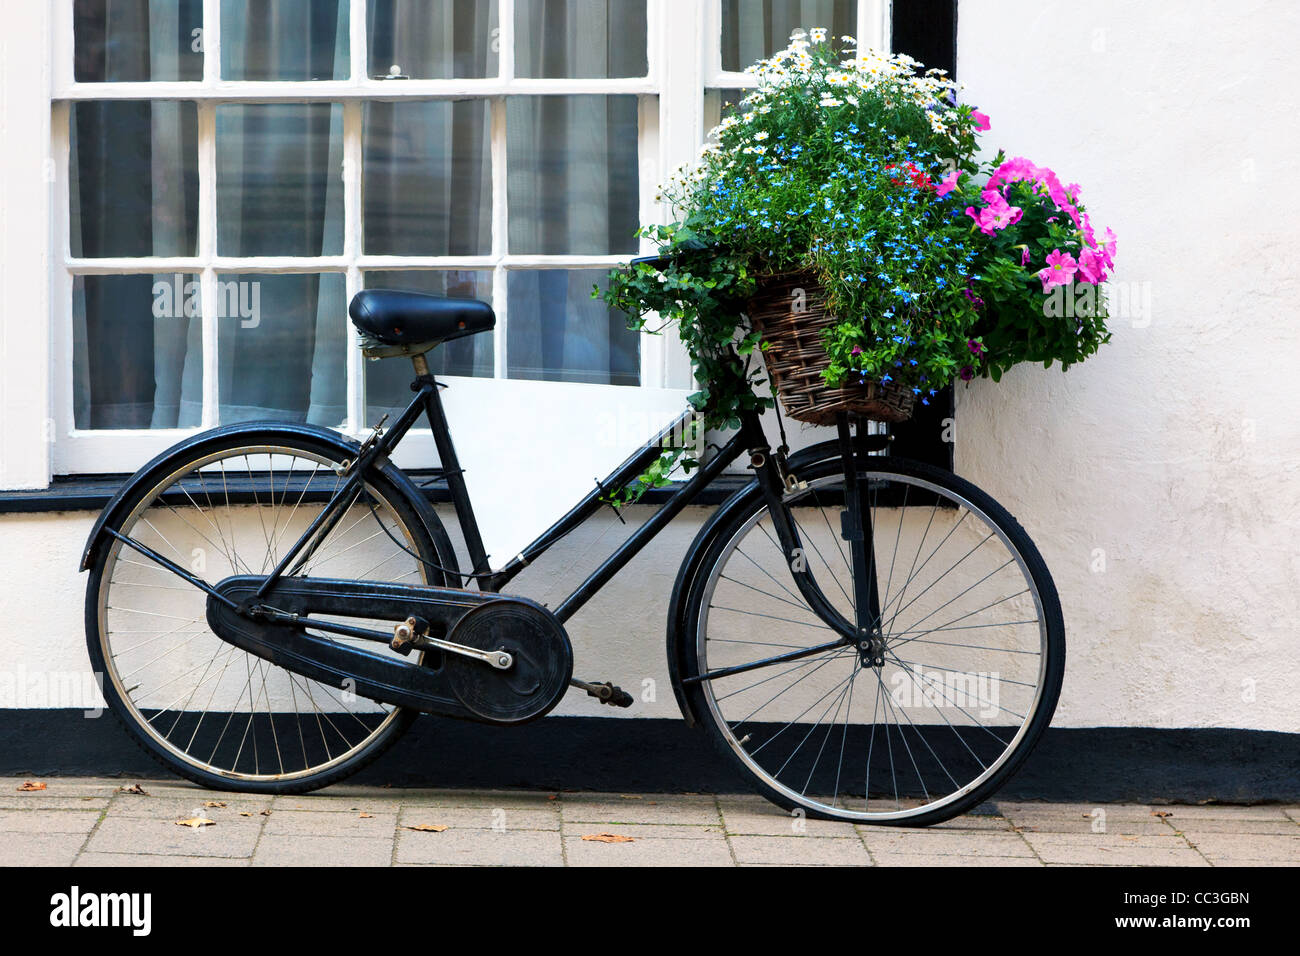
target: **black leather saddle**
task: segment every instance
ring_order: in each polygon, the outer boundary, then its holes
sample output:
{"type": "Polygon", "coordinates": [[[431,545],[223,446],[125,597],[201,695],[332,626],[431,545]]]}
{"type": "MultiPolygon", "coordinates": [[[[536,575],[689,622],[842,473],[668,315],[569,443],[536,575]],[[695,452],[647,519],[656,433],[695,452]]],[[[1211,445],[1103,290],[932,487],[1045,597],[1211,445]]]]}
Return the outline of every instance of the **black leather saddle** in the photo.
{"type": "Polygon", "coordinates": [[[349,315],[362,335],[363,350],[373,355],[415,354],[426,351],[445,341],[494,329],[495,315],[490,305],[479,300],[396,290],[371,289],[359,292],[350,302],[349,315]]]}

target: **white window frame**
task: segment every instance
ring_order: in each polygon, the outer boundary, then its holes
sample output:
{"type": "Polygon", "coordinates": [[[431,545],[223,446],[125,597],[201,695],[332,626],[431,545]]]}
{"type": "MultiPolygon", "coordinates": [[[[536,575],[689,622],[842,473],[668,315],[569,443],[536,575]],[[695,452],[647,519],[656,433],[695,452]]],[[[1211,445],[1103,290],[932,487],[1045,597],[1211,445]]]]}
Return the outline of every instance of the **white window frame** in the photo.
{"type": "MultiPolygon", "coordinates": [[[[507,378],[507,271],[546,268],[608,268],[627,261],[629,255],[527,255],[506,252],[508,226],[505,125],[507,95],[636,95],[639,102],[639,169],[641,222],[662,221],[653,196],[663,171],[693,158],[699,144],[681,136],[678,92],[699,73],[699,55],[684,58],[669,36],[681,29],[682,0],[647,0],[647,76],[606,79],[543,79],[514,77],[514,0],[499,0],[499,76],[485,79],[374,80],[367,69],[366,0],[349,0],[351,78],[325,81],[233,81],[220,79],[220,0],[203,0],[204,75],[201,81],[77,83],[73,74],[72,0],[56,0],[53,10],[53,104],[50,133],[56,180],[52,216],[56,240],[53,292],[54,473],[129,472],[176,441],[218,423],[217,276],[226,274],[343,273],[348,300],[362,288],[365,271],[470,269],[491,271],[493,305],[501,320],[494,338],[494,374],[492,379],[447,377],[447,382],[482,401],[485,382],[493,386],[487,397],[497,410],[517,406],[538,384],[507,378]],[[198,103],[199,218],[197,255],[184,257],[78,258],[71,255],[69,223],[70,104],[88,100],[178,100],[198,103]],[[470,96],[487,100],[491,114],[492,246],[487,256],[387,256],[362,253],[362,110],[366,100],[445,100],[470,96]],[[192,273],[200,278],[203,345],[203,410],[200,428],[77,430],[73,417],[72,290],[75,275],[192,273]],[[229,103],[317,102],[343,104],[345,245],[341,255],[312,257],[237,257],[217,254],[215,109],[218,104],[229,103]]],[[[686,394],[690,386],[689,364],[675,336],[643,334],[640,340],[640,391],[669,390],[686,394]]],[[[342,431],[355,437],[366,433],[365,366],[354,328],[348,323],[347,412],[342,431]]],[[[608,387],[546,381],[550,396],[571,393],[574,408],[589,408],[608,387]]],[[[431,464],[432,440],[417,430],[403,446],[403,460],[431,464]]],[[[688,4],[702,18],[708,5],[688,4]]]]}
{"type": "MultiPolygon", "coordinates": [[[[27,13],[31,28],[45,37],[50,56],[41,75],[42,141],[51,145],[41,167],[47,184],[43,260],[50,279],[43,315],[50,320],[35,374],[7,349],[6,424],[0,439],[0,481],[7,487],[41,487],[52,474],[128,472],[179,439],[215,424],[218,402],[216,301],[218,273],[343,273],[349,298],[361,289],[365,270],[488,269],[493,273],[493,304],[506,323],[507,270],[537,268],[604,268],[627,260],[628,256],[527,256],[506,253],[505,96],[523,94],[625,94],[639,97],[641,222],[662,222],[666,211],[654,203],[655,186],[673,169],[696,158],[704,137],[706,90],[752,87],[752,76],[721,70],[721,0],[647,0],[647,76],[596,80],[514,78],[514,0],[499,0],[499,77],[483,79],[372,81],[367,70],[366,0],[349,0],[351,79],[295,82],[229,81],[220,80],[220,0],[203,0],[204,74],[201,81],[178,82],[76,83],[73,73],[73,0],[55,0],[27,13]],[[361,254],[361,113],[366,99],[449,99],[468,96],[488,97],[492,113],[493,245],[487,256],[453,257],[378,256],[361,254]],[[69,232],[69,115],[72,102],[105,99],[185,100],[198,103],[200,190],[197,255],[192,257],[73,258],[69,232]],[[203,414],[200,429],[77,430],[73,420],[72,288],[74,275],[180,272],[200,275],[204,350],[203,414]],[[216,249],[215,106],[232,102],[337,102],[343,104],[345,247],[339,256],[255,258],[219,256],[216,249]],[[33,435],[16,434],[14,385],[32,393],[29,404],[44,412],[32,424],[40,439],[39,453],[33,435]]],[[[499,422],[502,415],[536,400],[538,386],[547,389],[547,401],[587,410],[618,395],[624,400],[644,394],[647,408],[663,410],[665,393],[683,397],[692,387],[689,363],[675,335],[643,335],[640,341],[641,383],[638,388],[505,379],[507,335],[502,325],[495,336],[494,378],[450,378],[449,411],[478,409],[474,422],[456,429],[460,445],[476,440],[474,424],[499,422]]],[[[349,322],[347,418],[343,431],[356,437],[366,432],[365,369],[354,329],[349,322]]],[[[891,0],[857,0],[857,34],[864,43],[887,46],[891,0]]],[[[434,460],[428,433],[412,432],[399,462],[426,465],[434,460]]],[[[12,324],[5,329],[9,343],[14,341],[12,324]]],[[[25,35],[14,30],[10,45],[25,35]]]]}

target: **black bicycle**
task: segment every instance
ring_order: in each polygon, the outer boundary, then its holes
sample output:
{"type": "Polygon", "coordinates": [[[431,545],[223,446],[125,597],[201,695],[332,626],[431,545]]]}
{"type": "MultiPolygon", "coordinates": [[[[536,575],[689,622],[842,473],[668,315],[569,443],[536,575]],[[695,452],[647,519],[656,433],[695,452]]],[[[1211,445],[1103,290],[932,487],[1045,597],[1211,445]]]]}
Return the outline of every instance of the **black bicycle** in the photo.
{"type": "Polygon", "coordinates": [[[842,415],[836,439],[793,454],[769,446],[756,413],[554,610],[503,592],[514,576],[603,506],[604,490],[623,488],[661,455],[668,431],[630,457],[521,553],[495,570],[489,564],[426,353],[443,342],[493,328],[492,309],[476,301],[373,289],[356,295],[349,310],[370,356],[410,355],[416,372],[411,403],[390,427],[357,444],[328,429],[269,421],[220,427],[183,441],[139,470],[104,509],[85,546],[87,646],[107,701],[135,739],[173,771],[208,787],[267,793],[300,793],[339,781],[382,754],[420,713],[505,726],[545,716],[571,687],[605,704],[630,707],[634,699],[611,683],[575,679],[565,622],[729,465],[745,459],[754,477],[716,509],[686,554],[666,607],[668,665],[674,692],[687,723],[702,727],[731,766],[774,803],[816,817],[912,826],[944,821],[987,799],[1022,763],[1052,718],[1064,671],[1064,625],[1054,584],[1036,548],[1011,514],[973,484],[941,469],[883,454],[889,439],[842,415]],[[471,567],[462,570],[449,536],[420,486],[390,462],[390,453],[422,415],[430,424],[471,567]]]}

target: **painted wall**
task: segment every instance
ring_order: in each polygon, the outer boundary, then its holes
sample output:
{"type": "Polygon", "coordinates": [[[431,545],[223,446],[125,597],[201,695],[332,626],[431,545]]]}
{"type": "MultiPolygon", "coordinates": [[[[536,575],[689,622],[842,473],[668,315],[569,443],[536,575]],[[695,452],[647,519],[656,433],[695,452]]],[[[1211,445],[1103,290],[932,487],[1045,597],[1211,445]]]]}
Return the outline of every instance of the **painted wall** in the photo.
{"type": "MultiPolygon", "coordinates": [[[[1040,545],[1062,593],[1071,652],[1057,726],[1231,727],[1300,732],[1299,628],[1300,410],[1292,365],[1300,353],[1297,193],[1291,186],[1299,149],[1300,66],[1291,50],[1300,32],[1300,9],[1286,3],[1043,3],[1018,0],[962,0],[958,67],[969,98],[992,117],[994,140],[1081,183],[1095,221],[1120,235],[1116,288],[1132,292],[1129,312],[1114,321],[1114,340],[1098,357],[1073,371],[1019,369],[997,386],[982,382],[958,391],[956,467],[1006,504],[1040,545]]],[[[0,667],[75,673],[87,669],[82,628],[83,577],[75,569],[91,514],[0,517],[0,667]]],[[[663,653],[663,620],[676,565],[707,511],[691,508],[570,624],[581,676],[618,682],[638,694],[645,679],[656,681],[656,700],[617,712],[572,695],[560,712],[611,717],[675,716],[663,653]]],[[[519,591],[543,602],[565,595],[627,531],[610,516],[577,533],[519,579],[519,591]]],[[[12,343],[17,319],[12,307],[4,319],[12,343]]],[[[6,427],[16,420],[14,406],[5,405],[6,427]]]]}

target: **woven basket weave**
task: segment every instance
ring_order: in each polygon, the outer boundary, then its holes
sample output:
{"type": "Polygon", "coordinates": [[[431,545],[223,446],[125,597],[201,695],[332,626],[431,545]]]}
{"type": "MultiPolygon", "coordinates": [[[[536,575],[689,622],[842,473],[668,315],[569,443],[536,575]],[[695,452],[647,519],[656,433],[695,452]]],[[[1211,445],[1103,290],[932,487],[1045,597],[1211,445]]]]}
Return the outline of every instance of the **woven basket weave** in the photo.
{"type": "Polygon", "coordinates": [[[881,422],[898,422],[911,418],[914,396],[910,389],[888,383],[868,382],[829,387],[822,377],[830,362],[821,333],[839,320],[826,312],[824,290],[811,273],[796,273],[772,276],[760,281],[759,289],[749,303],[749,316],[767,344],[764,354],[767,368],[788,417],[812,424],[833,424],[841,411],[881,422]]]}

